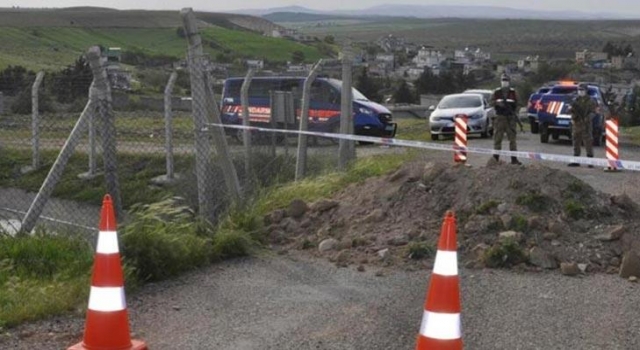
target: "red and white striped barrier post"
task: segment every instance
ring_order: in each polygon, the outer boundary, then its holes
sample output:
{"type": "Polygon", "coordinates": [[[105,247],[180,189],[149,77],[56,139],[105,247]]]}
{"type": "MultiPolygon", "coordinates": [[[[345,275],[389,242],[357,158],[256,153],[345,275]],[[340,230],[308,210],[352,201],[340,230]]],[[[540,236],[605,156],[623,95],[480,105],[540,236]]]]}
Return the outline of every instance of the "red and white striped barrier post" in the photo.
{"type": "Polygon", "coordinates": [[[467,149],[467,124],[468,116],[461,114],[454,116],[455,129],[455,133],[454,142],[456,149],[454,153],[454,163],[466,163],[467,159],[467,152],[457,148],[467,149]]]}
{"type": "Polygon", "coordinates": [[[460,289],[458,272],[457,253],[456,220],[452,211],[448,211],[443,223],[434,265],[426,298],[421,326],[416,345],[416,350],[462,350],[460,289]]]}
{"type": "Polygon", "coordinates": [[[605,122],[606,131],[605,136],[606,140],[605,141],[606,157],[609,162],[609,167],[604,169],[607,171],[614,172],[619,171],[617,164],[619,160],[619,149],[618,145],[619,139],[618,135],[619,131],[619,128],[617,119],[610,119],[605,122]]]}

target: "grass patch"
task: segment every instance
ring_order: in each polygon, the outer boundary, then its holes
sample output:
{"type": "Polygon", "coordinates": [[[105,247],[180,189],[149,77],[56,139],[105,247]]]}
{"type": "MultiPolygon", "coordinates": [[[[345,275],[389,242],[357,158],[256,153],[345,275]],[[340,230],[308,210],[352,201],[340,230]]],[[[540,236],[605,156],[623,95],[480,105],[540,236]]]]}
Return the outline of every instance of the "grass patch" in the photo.
{"type": "Polygon", "coordinates": [[[423,141],[430,140],[430,134],[428,126],[428,119],[397,119],[396,122],[398,126],[396,138],[400,139],[409,140],[423,141]]]}
{"type": "Polygon", "coordinates": [[[177,198],[171,198],[149,205],[136,205],[131,212],[131,220],[121,231],[122,250],[125,261],[134,268],[139,279],[143,281],[154,281],[168,278],[197,267],[206,265],[219,255],[212,249],[213,231],[211,227],[197,219],[194,212],[186,206],[179,204],[177,198]]]}
{"type": "Polygon", "coordinates": [[[620,134],[625,137],[633,143],[636,144],[640,144],[640,126],[636,126],[634,127],[624,127],[620,128],[620,134]]]}
{"type": "Polygon", "coordinates": [[[0,326],[13,326],[17,324],[72,310],[82,303],[87,301],[90,283],[90,271],[93,261],[93,249],[84,239],[73,235],[49,235],[45,233],[39,233],[34,236],[18,237],[0,236],[0,326]]]}
{"type": "Polygon", "coordinates": [[[268,190],[258,197],[256,204],[252,209],[254,215],[261,217],[273,210],[287,206],[293,199],[301,199],[307,202],[311,202],[328,196],[350,184],[362,182],[368,178],[385,174],[396,169],[402,164],[415,158],[417,152],[408,152],[401,155],[380,155],[358,159],[348,171],[344,173],[332,173],[304,180],[275,187],[268,190]]]}
{"type": "Polygon", "coordinates": [[[423,242],[411,242],[408,246],[409,256],[411,259],[418,260],[425,259],[433,256],[435,250],[433,246],[427,243],[423,242]]]}
{"type": "Polygon", "coordinates": [[[526,254],[520,245],[512,239],[506,239],[499,242],[484,252],[483,260],[486,266],[492,268],[498,268],[514,266],[527,261],[528,259],[526,254]]]}
{"type": "MultiPolygon", "coordinates": [[[[118,154],[118,161],[119,170],[118,175],[121,189],[123,205],[125,209],[131,208],[135,203],[142,203],[147,204],[157,202],[172,194],[173,190],[169,187],[149,187],[150,178],[164,174],[166,170],[165,160],[164,156],[136,155],[118,154]]],[[[19,172],[22,167],[31,164],[31,152],[26,150],[18,150],[4,149],[0,155],[0,187],[18,188],[33,192],[37,192],[47,175],[58,153],[51,151],[42,151],[42,167],[37,171],[23,175],[19,172]]],[[[77,175],[88,170],[88,156],[81,154],[75,154],[70,159],[60,180],[53,191],[53,196],[59,198],[85,202],[99,206],[106,191],[104,177],[100,177],[87,181],[78,179],[77,175]]],[[[193,165],[193,158],[186,156],[176,156],[175,161],[175,169],[190,169],[193,165]]],[[[102,167],[99,161],[98,168],[102,167]]]]}
{"type": "Polygon", "coordinates": [[[512,218],[509,225],[510,229],[515,231],[522,232],[526,232],[528,229],[528,221],[524,216],[518,215],[516,215],[512,217],[512,218]]]}
{"type": "Polygon", "coordinates": [[[475,212],[476,214],[483,215],[489,214],[494,208],[497,208],[500,203],[499,202],[494,200],[490,200],[490,201],[484,203],[477,208],[475,212]]]}
{"type": "Polygon", "coordinates": [[[575,200],[571,199],[564,201],[564,210],[568,217],[569,217],[575,220],[579,219],[584,217],[586,213],[585,207],[579,202],[575,200]]]}
{"type": "Polygon", "coordinates": [[[531,192],[523,194],[516,198],[516,204],[527,207],[530,210],[534,212],[540,213],[548,210],[551,203],[551,199],[544,195],[543,195],[536,191],[531,191],[531,192]]]}

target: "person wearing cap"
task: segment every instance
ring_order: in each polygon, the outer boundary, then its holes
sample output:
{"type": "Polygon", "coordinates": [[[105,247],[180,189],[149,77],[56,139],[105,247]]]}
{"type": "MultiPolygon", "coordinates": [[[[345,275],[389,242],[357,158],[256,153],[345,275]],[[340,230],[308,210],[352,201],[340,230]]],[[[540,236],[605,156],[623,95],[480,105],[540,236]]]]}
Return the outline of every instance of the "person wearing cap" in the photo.
{"type": "MultiPolygon", "coordinates": [[[[502,146],[502,142],[505,132],[509,141],[509,147],[510,151],[517,151],[516,136],[517,131],[516,124],[520,124],[521,131],[523,131],[522,125],[519,121],[516,113],[518,101],[516,91],[510,85],[510,77],[506,74],[502,74],[501,79],[501,87],[495,90],[492,97],[492,103],[495,109],[496,115],[494,121],[494,150],[501,150],[502,146]]],[[[517,158],[512,156],[511,159],[511,164],[518,165],[522,164],[517,158]]],[[[494,153],[493,157],[498,161],[500,156],[494,153]]]]}
{"type": "MultiPolygon", "coordinates": [[[[578,87],[578,94],[571,103],[569,110],[571,114],[572,126],[572,138],[575,157],[579,157],[581,153],[581,148],[583,143],[586,151],[587,157],[593,157],[593,117],[596,112],[596,105],[595,103],[588,94],[588,88],[587,84],[581,83],[578,87]]],[[[574,162],[567,165],[575,168],[581,164],[574,162]]],[[[591,164],[589,167],[593,167],[591,164]]]]}

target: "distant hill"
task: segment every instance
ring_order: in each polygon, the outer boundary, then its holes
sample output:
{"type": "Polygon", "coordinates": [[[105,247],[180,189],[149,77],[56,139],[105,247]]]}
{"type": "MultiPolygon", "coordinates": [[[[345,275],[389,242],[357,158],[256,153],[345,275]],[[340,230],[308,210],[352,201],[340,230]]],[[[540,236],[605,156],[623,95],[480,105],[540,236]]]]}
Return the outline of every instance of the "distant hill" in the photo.
{"type": "Polygon", "coordinates": [[[302,12],[274,12],[262,16],[262,18],[266,19],[272,22],[278,23],[287,22],[307,22],[322,21],[337,20],[352,19],[356,19],[361,18],[356,16],[348,16],[325,14],[318,14],[302,12]]]}
{"type": "MultiPolygon", "coordinates": [[[[182,26],[182,21],[178,11],[121,10],[98,7],[74,7],[58,9],[26,9],[0,8],[0,27],[62,27],[101,28],[105,27],[114,28],[174,28],[182,26]]],[[[266,19],[242,14],[237,14],[202,12],[196,12],[196,16],[201,22],[201,26],[214,25],[230,29],[241,29],[258,31],[262,28],[271,27],[280,27],[266,19]]]]}
{"type": "Polygon", "coordinates": [[[554,20],[567,19],[573,20],[638,18],[639,17],[622,13],[590,13],[578,11],[546,11],[517,9],[504,6],[467,6],[445,5],[418,5],[387,4],[358,10],[326,11],[320,11],[298,6],[292,7],[282,7],[266,9],[252,9],[233,11],[235,13],[249,14],[257,16],[265,16],[270,14],[287,12],[334,16],[356,16],[360,17],[379,16],[385,16],[427,18],[467,18],[490,19],[550,19],[554,20]]]}

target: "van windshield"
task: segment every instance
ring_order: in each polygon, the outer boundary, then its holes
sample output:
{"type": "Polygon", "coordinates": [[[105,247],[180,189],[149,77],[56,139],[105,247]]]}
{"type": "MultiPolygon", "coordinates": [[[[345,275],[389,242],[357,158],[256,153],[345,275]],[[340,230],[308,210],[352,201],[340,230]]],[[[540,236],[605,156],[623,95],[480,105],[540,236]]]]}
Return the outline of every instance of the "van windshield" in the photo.
{"type": "MultiPolygon", "coordinates": [[[[364,101],[369,101],[369,99],[356,89],[352,87],[352,94],[353,100],[364,101]]],[[[333,79],[328,79],[327,81],[340,92],[342,91],[342,85],[341,81],[333,79]]]]}

